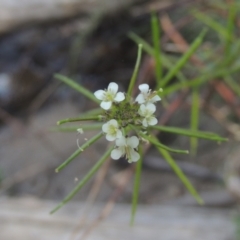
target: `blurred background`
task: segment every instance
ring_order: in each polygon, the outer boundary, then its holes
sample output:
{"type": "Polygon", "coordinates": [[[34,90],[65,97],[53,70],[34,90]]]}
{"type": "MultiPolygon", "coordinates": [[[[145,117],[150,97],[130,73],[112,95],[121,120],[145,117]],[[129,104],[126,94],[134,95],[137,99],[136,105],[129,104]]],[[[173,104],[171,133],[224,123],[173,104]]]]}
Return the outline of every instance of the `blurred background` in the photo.
{"type": "MultiPolygon", "coordinates": [[[[221,240],[240,239],[240,220],[238,210],[240,195],[240,128],[239,124],[240,114],[239,56],[240,50],[239,30],[240,24],[239,12],[240,4],[239,0],[100,0],[0,0],[0,203],[0,240],[15,239],[144,239],[197,239],[221,240]],[[131,197],[134,171],[124,159],[106,162],[95,177],[58,213],[50,216],[49,212],[68,194],[99,158],[107,144],[104,139],[97,142],[94,146],[84,152],[60,173],[55,173],[55,168],[77,149],[77,141],[82,143],[97,132],[87,132],[80,136],[77,132],[59,132],[55,130],[57,120],[76,116],[97,106],[80,94],[54,78],[54,73],[60,73],[71,78],[93,92],[105,88],[113,81],[119,84],[121,90],[126,91],[134,67],[137,54],[137,42],[144,41],[152,47],[151,14],[154,10],[158,14],[161,33],[161,44],[162,54],[166,61],[162,73],[167,73],[187,50],[189,46],[205,27],[208,31],[201,45],[181,71],[167,85],[174,85],[180,79],[188,81],[198,79],[203,83],[198,89],[197,95],[185,83],[166,96],[167,104],[161,104],[158,110],[159,124],[193,129],[193,115],[197,116],[197,129],[214,132],[230,140],[226,143],[219,144],[205,140],[200,140],[191,144],[189,138],[163,133],[158,136],[164,144],[178,148],[193,149],[190,155],[172,155],[177,163],[199,192],[206,204],[200,207],[190,195],[165,161],[159,156],[155,150],[150,148],[144,158],[138,210],[134,227],[129,227],[131,197]],[[192,110],[192,106],[197,106],[198,114],[192,110]]],[[[155,73],[155,59],[145,45],[137,83],[147,83],[154,87],[155,73]]]]}

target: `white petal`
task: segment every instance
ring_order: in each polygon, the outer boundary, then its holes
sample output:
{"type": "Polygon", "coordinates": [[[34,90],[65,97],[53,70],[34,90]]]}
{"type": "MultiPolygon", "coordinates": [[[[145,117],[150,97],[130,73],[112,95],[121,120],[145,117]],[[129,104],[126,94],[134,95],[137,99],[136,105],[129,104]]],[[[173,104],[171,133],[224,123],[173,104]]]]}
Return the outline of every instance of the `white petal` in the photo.
{"type": "Polygon", "coordinates": [[[116,141],[116,145],[122,147],[122,146],[126,146],[126,139],[123,135],[122,137],[117,139],[116,141]]]}
{"type": "Polygon", "coordinates": [[[145,101],[144,95],[140,93],[138,96],[137,96],[135,101],[139,103],[140,104],[144,103],[145,101]]]}
{"type": "Polygon", "coordinates": [[[108,91],[110,91],[115,94],[116,94],[118,90],[118,86],[115,82],[111,82],[108,87],[108,91]]]}
{"type": "Polygon", "coordinates": [[[100,106],[105,110],[109,110],[111,108],[112,104],[112,102],[108,101],[110,102],[103,102],[105,101],[101,102],[100,106]]]}
{"type": "Polygon", "coordinates": [[[106,137],[107,140],[109,141],[113,141],[117,138],[116,137],[115,135],[107,134],[106,137]]]}
{"type": "Polygon", "coordinates": [[[115,160],[119,159],[124,153],[121,151],[123,149],[117,148],[113,150],[112,150],[111,154],[111,158],[115,160]]]}
{"type": "Polygon", "coordinates": [[[140,157],[139,153],[132,149],[130,149],[130,154],[131,160],[130,158],[128,162],[135,162],[139,160],[140,158],[140,157]]]}
{"type": "Polygon", "coordinates": [[[77,131],[78,133],[83,134],[84,132],[82,128],[78,128],[77,131]]]}
{"type": "Polygon", "coordinates": [[[155,102],[160,101],[162,99],[157,95],[155,96],[154,97],[150,99],[150,102],[154,103],[155,102]]]}
{"type": "Polygon", "coordinates": [[[121,138],[122,137],[122,133],[121,130],[118,130],[116,134],[116,138],[121,138]]]}
{"type": "Polygon", "coordinates": [[[139,85],[139,90],[144,93],[147,93],[149,89],[149,85],[147,84],[143,84],[139,85]]]}
{"type": "Polygon", "coordinates": [[[146,127],[148,126],[148,123],[145,117],[142,122],[143,126],[146,127]]]}
{"type": "Polygon", "coordinates": [[[156,106],[152,103],[148,103],[146,106],[147,109],[150,114],[151,112],[151,114],[155,112],[156,110],[156,106]]]}
{"type": "Polygon", "coordinates": [[[109,126],[109,122],[108,122],[102,125],[102,131],[106,133],[108,132],[109,126]]]}
{"type": "Polygon", "coordinates": [[[99,91],[94,92],[95,97],[100,100],[103,100],[104,99],[105,91],[101,90],[97,90],[99,91]]]}
{"type": "Polygon", "coordinates": [[[115,101],[120,102],[124,100],[125,98],[125,96],[122,92],[118,92],[115,97],[114,99],[115,101]]]}
{"type": "Polygon", "coordinates": [[[148,120],[148,124],[152,126],[157,124],[158,122],[158,120],[154,117],[150,117],[148,120]]]}
{"type": "Polygon", "coordinates": [[[144,114],[146,110],[146,106],[143,104],[141,104],[139,109],[139,113],[140,115],[144,115],[144,114]]]}
{"type": "Polygon", "coordinates": [[[118,128],[118,122],[114,119],[110,119],[112,120],[108,121],[109,125],[111,125],[115,127],[116,128],[118,128]]]}
{"type": "Polygon", "coordinates": [[[135,136],[131,136],[133,137],[128,138],[126,142],[128,143],[126,144],[132,148],[136,148],[139,144],[139,139],[135,136]]]}

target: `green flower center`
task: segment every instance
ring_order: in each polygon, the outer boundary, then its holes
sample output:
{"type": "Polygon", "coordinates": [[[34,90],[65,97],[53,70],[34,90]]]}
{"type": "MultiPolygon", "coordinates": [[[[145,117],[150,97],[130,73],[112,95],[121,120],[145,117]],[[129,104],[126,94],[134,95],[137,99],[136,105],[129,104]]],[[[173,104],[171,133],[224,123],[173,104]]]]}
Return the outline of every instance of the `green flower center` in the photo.
{"type": "Polygon", "coordinates": [[[118,120],[117,121],[121,127],[124,127],[128,125],[129,124],[136,124],[140,117],[138,113],[139,105],[136,103],[129,103],[128,99],[119,103],[113,103],[112,108],[108,111],[106,111],[104,115],[107,122],[108,121],[112,119],[118,120]]]}

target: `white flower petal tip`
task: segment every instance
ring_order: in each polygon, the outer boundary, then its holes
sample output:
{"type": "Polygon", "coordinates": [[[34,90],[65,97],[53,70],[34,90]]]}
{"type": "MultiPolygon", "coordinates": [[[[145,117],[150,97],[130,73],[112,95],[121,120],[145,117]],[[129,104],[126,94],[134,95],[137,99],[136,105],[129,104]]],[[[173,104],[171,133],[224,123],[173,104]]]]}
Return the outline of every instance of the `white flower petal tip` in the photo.
{"type": "Polygon", "coordinates": [[[156,106],[152,103],[147,103],[146,105],[142,104],[139,109],[138,114],[139,112],[139,115],[143,117],[142,122],[143,126],[146,127],[156,125],[158,121],[157,120],[153,114],[156,110],[156,106]]]}
{"type": "Polygon", "coordinates": [[[131,138],[125,138],[123,135],[122,137],[116,140],[116,147],[113,151],[112,149],[111,155],[112,159],[116,160],[120,158],[121,157],[126,156],[127,159],[129,163],[138,161],[140,158],[140,157],[139,153],[135,151],[135,149],[139,144],[139,139],[135,136],[129,137],[131,138]]]}
{"type": "Polygon", "coordinates": [[[77,131],[79,134],[83,134],[84,132],[82,128],[78,128],[77,131]]]}
{"type": "Polygon", "coordinates": [[[109,141],[115,141],[117,139],[122,137],[122,133],[120,129],[119,130],[118,122],[114,119],[111,120],[106,123],[104,125],[103,123],[102,130],[105,134],[106,132],[106,139],[109,141]]]}
{"type": "Polygon", "coordinates": [[[108,86],[108,89],[104,91],[105,90],[99,90],[95,92],[94,93],[95,97],[100,100],[102,101],[100,105],[104,110],[109,110],[111,107],[113,102],[120,102],[124,100],[125,99],[125,95],[121,92],[118,92],[118,86],[115,82],[111,82],[108,86]]]}
{"type": "Polygon", "coordinates": [[[137,96],[138,97],[134,100],[140,104],[147,103],[154,103],[161,100],[161,99],[157,94],[157,92],[152,92],[150,88],[149,90],[149,85],[147,84],[142,84],[140,85],[139,86],[139,90],[142,92],[137,96]]]}
{"type": "Polygon", "coordinates": [[[102,109],[103,108],[105,110],[109,110],[111,108],[112,104],[112,102],[110,101],[108,102],[102,101],[100,105],[102,109]]]}
{"type": "Polygon", "coordinates": [[[124,100],[125,99],[125,95],[121,92],[118,92],[115,97],[114,99],[116,102],[120,102],[124,100]]]}

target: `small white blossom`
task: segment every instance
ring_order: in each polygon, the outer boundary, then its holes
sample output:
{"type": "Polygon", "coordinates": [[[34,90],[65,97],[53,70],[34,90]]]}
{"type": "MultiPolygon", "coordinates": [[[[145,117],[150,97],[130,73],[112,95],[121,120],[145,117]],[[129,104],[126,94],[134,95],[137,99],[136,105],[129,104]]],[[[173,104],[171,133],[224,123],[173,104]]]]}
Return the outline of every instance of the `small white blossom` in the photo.
{"type": "Polygon", "coordinates": [[[122,137],[122,133],[120,129],[119,130],[118,122],[114,119],[111,120],[107,122],[108,123],[103,124],[102,129],[104,133],[105,131],[106,135],[106,139],[109,141],[113,141],[117,139],[118,138],[122,137]]]}
{"type": "Polygon", "coordinates": [[[78,128],[77,131],[78,133],[83,134],[84,132],[82,128],[78,128]]]}
{"type": "Polygon", "coordinates": [[[157,120],[153,114],[156,110],[156,106],[155,105],[151,103],[147,103],[146,105],[142,104],[139,109],[138,113],[143,117],[142,123],[144,127],[149,127],[147,126],[151,125],[149,126],[156,125],[158,121],[157,120]]]}
{"type": "Polygon", "coordinates": [[[118,92],[118,86],[116,83],[112,82],[111,82],[108,87],[108,89],[104,91],[105,90],[99,90],[94,93],[95,97],[100,100],[102,100],[101,104],[100,105],[104,110],[108,110],[111,108],[112,104],[112,102],[120,102],[124,100],[125,98],[124,94],[122,92],[118,92]]]}
{"type": "Polygon", "coordinates": [[[153,103],[161,100],[161,99],[158,95],[157,96],[155,92],[152,93],[150,88],[149,90],[149,85],[147,84],[142,84],[140,85],[139,86],[139,90],[142,92],[137,96],[136,100],[139,104],[148,103],[153,103]]]}
{"type": "Polygon", "coordinates": [[[122,137],[116,140],[116,144],[117,148],[116,147],[113,151],[112,149],[111,155],[112,159],[116,160],[125,155],[128,160],[129,163],[138,161],[140,158],[140,157],[139,153],[134,150],[139,144],[139,139],[135,136],[131,136],[133,137],[125,138],[123,135],[122,137]]]}

